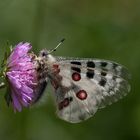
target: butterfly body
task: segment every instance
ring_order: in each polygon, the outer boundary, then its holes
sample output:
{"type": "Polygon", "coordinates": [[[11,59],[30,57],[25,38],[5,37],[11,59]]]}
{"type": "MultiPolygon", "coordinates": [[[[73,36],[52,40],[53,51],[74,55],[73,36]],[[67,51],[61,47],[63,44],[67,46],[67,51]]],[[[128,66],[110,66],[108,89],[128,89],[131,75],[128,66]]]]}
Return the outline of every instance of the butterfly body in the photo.
{"type": "Polygon", "coordinates": [[[77,123],[87,119],[91,117],[95,114],[97,110],[104,107],[117,101],[127,94],[130,90],[130,86],[127,80],[129,78],[129,74],[126,68],[121,65],[111,61],[96,59],[85,59],[73,58],[55,57],[48,53],[47,50],[42,50],[39,55],[37,59],[37,68],[39,73],[40,79],[40,89],[39,87],[40,96],[36,99],[38,100],[41,96],[46,86],[48,81],[50,81],[53,87],[54,91],[54,95],[56,103],[57,109],[57,113],[60,118],[66,121],[73,123],[77,123]]]}

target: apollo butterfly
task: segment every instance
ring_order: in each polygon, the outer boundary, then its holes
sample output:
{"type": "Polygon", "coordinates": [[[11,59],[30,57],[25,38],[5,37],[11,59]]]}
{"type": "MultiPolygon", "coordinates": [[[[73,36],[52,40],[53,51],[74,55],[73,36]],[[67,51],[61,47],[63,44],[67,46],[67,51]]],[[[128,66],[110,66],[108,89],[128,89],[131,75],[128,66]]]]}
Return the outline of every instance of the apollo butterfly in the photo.
{"type": "Polygon", "coordinates": [[[111,61],[91,58],[75,58],[55,57],[50,54],[65,40],[62,40],[58,46],[52,51],[48,51],[45,49],[41,51],[38,57],[36,62],[38,67],[37,68],[39,75],[40,73],[39,95],[36,101],[38,101],[44,91],[45,87],[46,87],[48,82],[50,81],[53,87],[54,91],[54,95],[56,103],[57,109],[57,113],[60,118],[66,121],[73,123],[77,123],[87,119],[91,117],[95,114],[98,109],[103,108],[107,105],[109,105],[117,101],[127,94],[130,90],[130,86],[128,80],[130,76],[128,70],[123,66],[117,63],[111,61]]]}

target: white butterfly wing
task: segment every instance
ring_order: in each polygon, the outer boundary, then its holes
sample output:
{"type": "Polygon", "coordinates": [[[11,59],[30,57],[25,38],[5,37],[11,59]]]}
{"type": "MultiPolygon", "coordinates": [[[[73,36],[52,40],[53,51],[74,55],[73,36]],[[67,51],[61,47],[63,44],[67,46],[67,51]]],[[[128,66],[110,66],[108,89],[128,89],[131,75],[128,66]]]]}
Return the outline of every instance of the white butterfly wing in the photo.
{"type": "MultiPolygon", "coordinates": [[[[74,123],[81,122],[79,121],[85,120],[92,116],[96,111],[98,107],[96,99],[96,95],[100,93],[101,92],[99,88],[98,89],[94,83],[91,85],[91,82],[87,80],[86,82],[86,80],[84,81],[79,82],[79,84],[76,84],[74,81],[71,86],[71,87],[67,89],[65,86],[66,85],[61,84],[63,85],[59,87],[58,88],[55,93],[56,101],[58,108],[57,112],[59,117],[67,121],[74,123]],[[79,93],[79,97],[78,99],[78,94],[76,95],[80,90],[81,92],[81,96],[79,93]],[[83,90],[84,89],[86,92],[83,92],[83,90]],[[92,86],[92,88],[90,88],[88,87],[92,86]],[[82,91],[83,93],[83,95],[82,96],[82,91]],[[85,83],[83,84],[82,82],[83,82],[85,83]],[[94,94],[89,94],[92,93],[94,94]]],[[[67,79],[62,79],[64,80],[64,82],[68,83],[67,78],[65,77],[67,79]]]]}
{"type": "Polygon", "coordinates": [[[102,108],[120,99],[130,91],[130,86],[127,81],[128,78],[129,80],[129,75],[126,68],[116,63],[110,61],[94,59],[83,59],[63,58],[58,57],[57,60],[57,64],[59,67],[59,73],[55,76],[51,75],[51,80],[55,89],[55,94],[57,109],[57,113],[59,117],[66,121],[73,123],[77,123],[87,119],[94,115],[98,108],[102,108]]]}

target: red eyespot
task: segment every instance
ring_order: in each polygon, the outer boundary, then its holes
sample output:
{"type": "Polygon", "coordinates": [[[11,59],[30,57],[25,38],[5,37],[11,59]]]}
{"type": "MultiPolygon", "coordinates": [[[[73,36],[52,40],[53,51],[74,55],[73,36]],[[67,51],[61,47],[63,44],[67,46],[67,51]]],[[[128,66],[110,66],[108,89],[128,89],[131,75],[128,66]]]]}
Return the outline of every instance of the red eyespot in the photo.
{"type": "Polygon", "coordinates": [[[81,75],[79,73],[75,72],[72,74],[72,79],[75,81],[79,81],[81,79],[81,75]]]}
{"type": "Polygon", "coordinates": [[[54,69],[58,69],[59,65],[55,64],[53,66],[54,69]]]}
{"type": "Polygon", "coordinates": [[[87,97],[87,92],[85,90],[81,90],[77,92],[76,95],[80,100],[85,100],[87,97]]]}
{"type": "Polygon", "coordinates": [[[70,102],[70,99],[69,98],[65,98],[62,102],[59,103],[59,110],[63,109],[63,108],[68,106],[70,102]]]}
{"type": "Polygon", "coordinates": [[[69,99],[67,97],[65,100],[64,98],[63,105],[65,107],[67,107],[69,104],[69,99]]]}

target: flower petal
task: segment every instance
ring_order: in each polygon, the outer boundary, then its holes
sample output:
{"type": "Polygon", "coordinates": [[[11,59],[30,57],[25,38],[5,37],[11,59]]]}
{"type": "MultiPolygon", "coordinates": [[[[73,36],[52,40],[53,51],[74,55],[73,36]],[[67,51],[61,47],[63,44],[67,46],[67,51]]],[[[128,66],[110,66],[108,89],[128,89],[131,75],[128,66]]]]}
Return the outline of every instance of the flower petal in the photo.
{"type": "Polygon", "coordinates": [[[19,43],[13,50],[8,60],[9,66],[13,66],[12,65],[17,63],[20,59],[24,59],[25,58],[26,59],[27,54],[29,51],[30,49],[31,51],[32,45],[31,47],[30,43],[19,43]]]}
{"type": "Polygon", "coordinates": [[[38,84],[38,74],[35,68],[36,68],[34,60],[33,54],[31,55],[30,56],[29,52],[32,47],[30,44],[31,43],[19,43],[13,50],[7,61],[7,65],[8,69],[7,74],[6,72],[7,79],[9,83],[11,91],[12,102],[14,110],[21,111],[22,109],[22,107],[29,107],[34,101],[37,95],[36,93],[36,89],[38,84]]]}
{"type": "Polygon", "coordinates": [[[12,103],[13,106],[15,111],[18,110],[20,113],[22,109],[22,107],[20,103],[18,98],[14,92],[12,90],[11,94],[13,102],[12,103]]]}
{"type": "Polygon", "coordinates": [[[9,80],[11,84],[12,85],[13,85],[18,89],[22,88],[21,87],[21,84],[17,78],[13,76],[12,77],[12,72],[7,72],[7,75],[9,80]]]}

